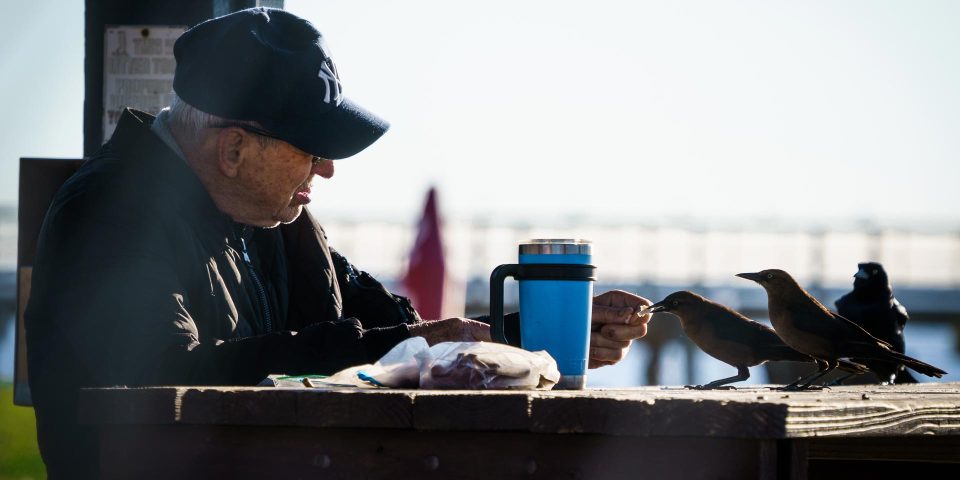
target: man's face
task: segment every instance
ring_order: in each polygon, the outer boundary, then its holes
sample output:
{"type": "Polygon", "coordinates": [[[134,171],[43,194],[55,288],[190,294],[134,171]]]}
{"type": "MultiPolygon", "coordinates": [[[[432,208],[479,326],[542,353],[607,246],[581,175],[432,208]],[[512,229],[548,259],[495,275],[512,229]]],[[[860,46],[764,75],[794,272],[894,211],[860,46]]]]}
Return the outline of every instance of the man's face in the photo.
{"type": "Polygon", "coordinates": [[[326,159],[318,159],[283,141],[275,140],[263,145],[258,142],[250,142],[243,168],[239,170],[239,180],[245,191],[245,199],[249,204],[247,209],[249,218],[245,223],[262,227],[274,227],[281,223],[291,223],[301,214],[304,205],[310,202],[311,184],[314,174],[326,178],[331,178],[334,172],[333,161],[326,159]]]}

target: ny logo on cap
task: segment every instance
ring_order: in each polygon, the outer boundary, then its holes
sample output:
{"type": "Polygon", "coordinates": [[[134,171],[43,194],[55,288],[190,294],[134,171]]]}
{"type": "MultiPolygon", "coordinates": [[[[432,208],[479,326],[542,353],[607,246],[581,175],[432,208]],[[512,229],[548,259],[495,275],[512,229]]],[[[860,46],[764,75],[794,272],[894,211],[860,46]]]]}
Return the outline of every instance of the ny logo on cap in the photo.
{"type": "Polygon", "coordinates": [[[341,92],[342,88],[336,68],[332,60],[328,58],[324,60],[318,73],[318,77],[324,80],[325,92],[323,101],[328,104],[332,103],[338,106],[341,102],[341,92]]]}

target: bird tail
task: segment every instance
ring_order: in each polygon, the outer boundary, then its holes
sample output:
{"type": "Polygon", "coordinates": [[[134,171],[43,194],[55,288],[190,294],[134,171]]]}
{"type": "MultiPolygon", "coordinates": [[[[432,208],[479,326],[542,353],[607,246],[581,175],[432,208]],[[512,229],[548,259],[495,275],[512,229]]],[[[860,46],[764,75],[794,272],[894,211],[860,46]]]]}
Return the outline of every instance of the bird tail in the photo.
{"type": "Polygon", "coordinates": [[[936,367],[898,352],[890,351],[887,356],[888,357],[896,360],[917,372],[927,376],[939,378],[948,373],[936,367]]]}
{"type": "Polygon", "coordinates": [[[840,359],[842,360],[838,360],[838,368],[846,372],[857,375],[866,373],[870,371],[869,368],[862,364],[851,361],[840,359]]]}

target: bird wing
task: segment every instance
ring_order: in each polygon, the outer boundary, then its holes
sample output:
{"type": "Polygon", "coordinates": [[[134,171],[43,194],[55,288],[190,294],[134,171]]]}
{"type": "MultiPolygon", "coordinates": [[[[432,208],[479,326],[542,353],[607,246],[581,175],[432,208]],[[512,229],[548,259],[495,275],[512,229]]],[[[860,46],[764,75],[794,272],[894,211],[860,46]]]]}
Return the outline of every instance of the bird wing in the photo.
{"type": "Polygon", "coordinates": [[[758,349],[758,356],[768,361],[785,361],[808,362],[814,362],[813,358],[807,355],[797,351],[784,343],[780,339],[780,343],[771,343],[761,344],[758,349]]]}
{"type": "Polygon", "coordinates": [[[778,344],[783,344],[782,340],[777,336],[773,329],[753,320],[745,319],[737,324],[736,334],[744,341],[753,344],[769,343],[778,344]]]}
{"type": "Polygon", "coordinates": [[[758,363],[754,350],[749,342],[745,340],[743,324],[747,320],[737,313],[718,304],[707,303],[701,306],[699,311],[686,313],[683,318],[683,327],[685,335],[692,341],[704,352],[717,359],[734,366],[752,366],[758,363]]]}
{"type": "Polygon", "coordinates": [[[901,330],[905,327],[905,325],[909,319],[908,313],[905,307],[895,298],[891,298],[891,309],[896,316],[898,324],[901,330]]]}
{"type": "Polygon", "coordinates": [[[794,361],[805,362],[812,361],[812,358],[794,350],[784,343],[772,328],[748,318],[730,309],[724,309],[729,313],[725,316],[719,312],[707,316],[713,325],[714,334],[718,339],[742,344],[754,351],[755,362],[762,363],[762,361],[794,361]]]}
{"type": "Polygon", "coordinates": [[[770,341],[772,335],[773,339],[779,340],[773,330],[766,326],[750,319],[738,312],[720,305],[715,305],[715,308],[709,310],[707,314],[703,316],[703,320],[710,324],[717,338],[728,341],[734,341],[753,344],[762,341],[770,341]]]}
{"type": "Polygon", "coordinates": [[[836,337],[838,321],[831,321],[833,317],[831,312],[817,302],[815,303],[795,303],[786,309],[792,321],[790,325],[793,329],[797,330],[807,335],[814,336],[818,338],[829,339],[836,337]]]}
{"type": "Polygon", "coordinates": [[[891,345],[894,350],[902,353],[904,348],[903,329],[907,320],[906,311],[893,297],[878,299],[859,300],[848,294],[836,302],[837,314],[858,325],[876,338],[891,345]]]}
{"type": "Polygon", "coordinates": [[[876,338],[856,323],[844,317],[837,313],[828,310],[827,312],[845,331],[850,337],[847,341],[858,341],[868,343],[875,342],[887,349],[892,349],[892,345],[885,341],[876,338]]]}

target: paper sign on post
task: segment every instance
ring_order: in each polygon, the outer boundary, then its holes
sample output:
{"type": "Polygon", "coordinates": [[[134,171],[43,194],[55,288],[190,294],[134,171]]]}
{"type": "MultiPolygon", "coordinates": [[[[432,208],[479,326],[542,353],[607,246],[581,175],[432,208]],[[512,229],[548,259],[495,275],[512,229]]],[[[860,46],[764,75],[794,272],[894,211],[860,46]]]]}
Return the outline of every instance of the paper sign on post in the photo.
{"type": "Polygon", "coordinates": [[[186,30],[187,26],[111,25],[105,28],[104,73],[104,91],[103,142],[110,138],[119,120],[120,115],[127,106],[153,114],[169,105],[172,98],[175,63],[173,48],[176,39],[186,30]]]}

